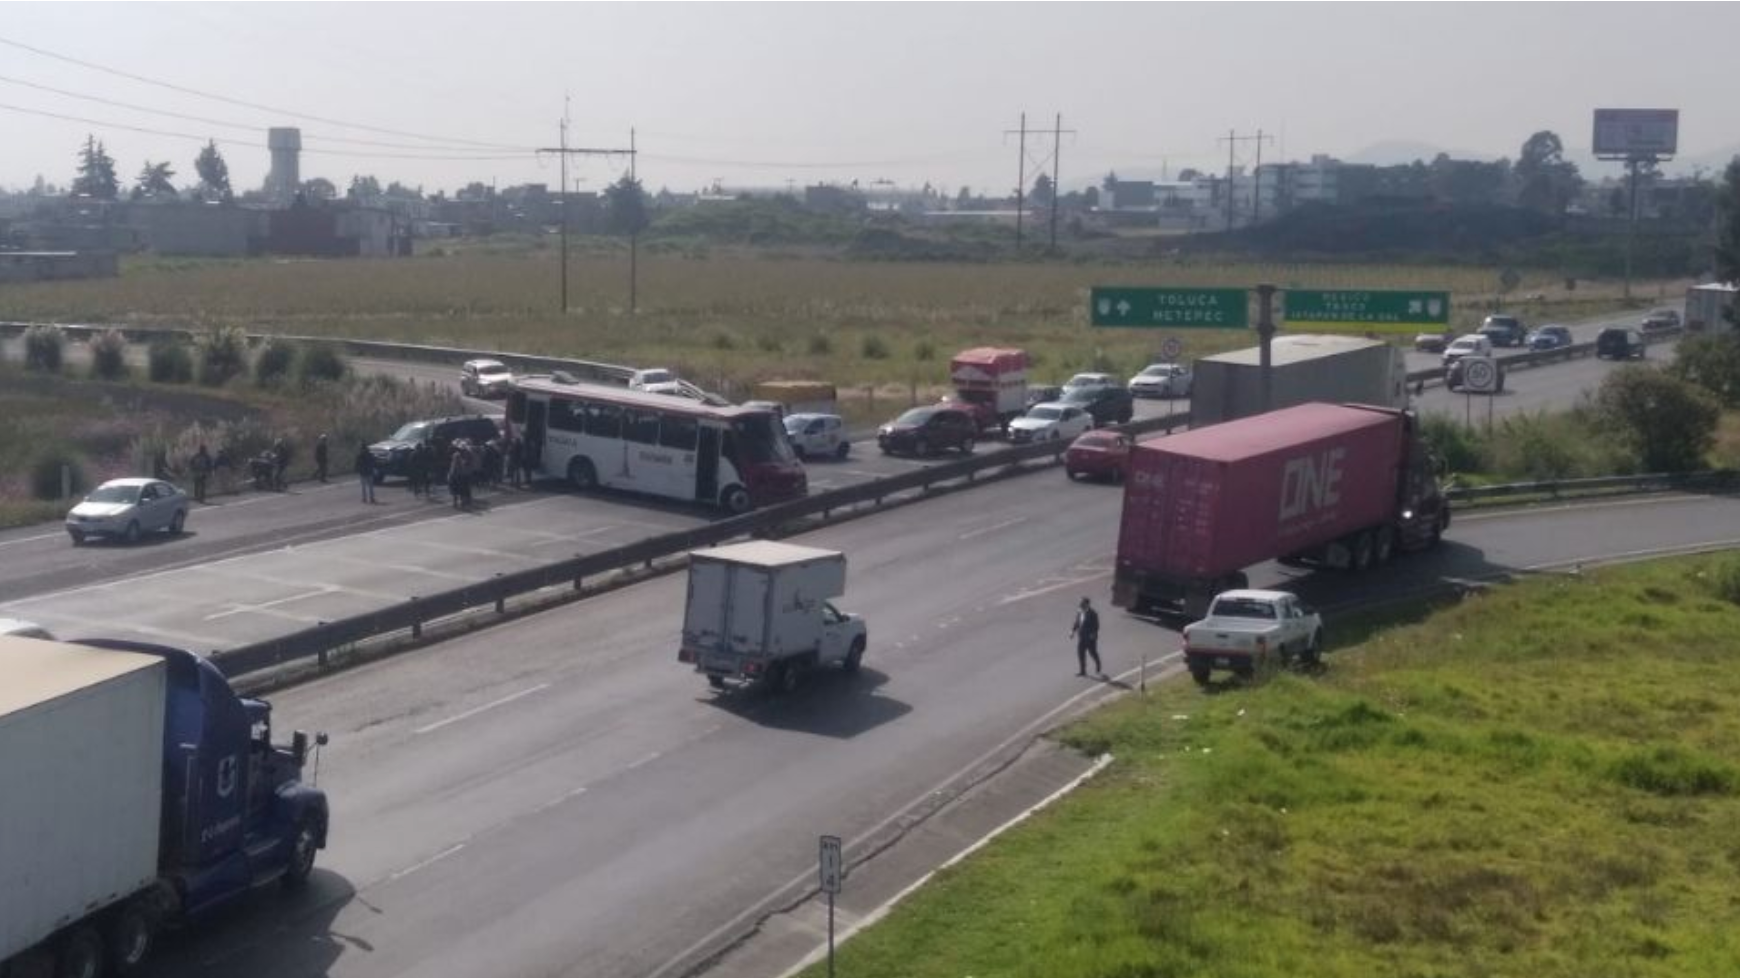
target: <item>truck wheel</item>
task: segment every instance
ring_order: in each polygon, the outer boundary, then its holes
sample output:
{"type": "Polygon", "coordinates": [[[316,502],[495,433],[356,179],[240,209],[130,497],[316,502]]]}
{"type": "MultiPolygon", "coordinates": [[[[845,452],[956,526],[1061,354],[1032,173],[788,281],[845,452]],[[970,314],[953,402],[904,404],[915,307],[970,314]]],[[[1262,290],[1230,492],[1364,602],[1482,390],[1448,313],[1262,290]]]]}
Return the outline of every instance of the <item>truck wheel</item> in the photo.
{"type": "Polygon", "coordinates": [[[586,492],[595,489],[598,483],[596,471],[593,465],[587,458],[575,458],[570,461],[568,468],[568,480],[577,491],[586,492]]]}
{"type": "Polygon", "coordinates": [[[731,486],[724,491],[721,498],[722,505],[731,515],[740,515],[749,511],[751,504],[750,496],[742,486],[731,486]]]}
{"type": "Polygon", "coordinates": [[[291,848],[287,866],[281,882],[288,888],[299,888],[306,884],[312,872],[318,848],[318,827],[313,817],[304,816],[298,823],[290,844],[291,848]]]}
{"type": "Polygon", "coordinates": [[[966,436],[963,440],[960,446],[960,450],[963,455],[971,455],[973,452],[975,441],[972,436],[966,436]]]}
{"type": "Polygon", "coordinates": [[[775,692],[783,695],[795,692],[799,681],[799,670],[795,662],[787,662],[775,665],[769,679],[771,685],[775,692]]]}
{"type": "Polygon", "coordinates": [[[1323,639],[1321,630],[1313,631],[1313,633],[1300,660],[1307,666],[1315,667],[1321,663],[1321,658],[1323,639]]]}
{"type": "Polygon", "coordinates": [[[1368,570],[1372,564],[1374,547],[1371,532],[1362,530],[1354,539],[1352,546],[1351,569],[1356,572],[1362,572],[1368,570]]]}
{"type": "Polygon", "coordinates": [[[708,675],[708,680],[710,687],[716,690],[725,690],[727,685],[723,677],[715,675],[708,675]]]}
{"type": "Polygon", "coordinates": [[[173,536],[178,536],[182,534],[184,527],[186,516],[185,512],[178,511],[173,517],[168,529],[169,534],[173,536]]]}
{"type": "Polygon", "coordinates": [[[843,441],[836,449],[835,454],[837,459],[843,461],[848,458],[850,449],[850,443],[843,441]]]}
{"type": "Polygon", "coordinates": [[[104,947],[100,936],[95,928],[87,924],[76,926],[62,939],[57,949],[55,974],[56,978],[101,978],[104,970],[104,947]]]}
{"type": "Polygon", "coordinates": [[[1436,547],[1441,543],[1443,532],[1448,524],[1448,517],[1444,515],[1440,515],[1434,522],[1428,541],[1428,547],[1436,547]]]}
{"type": "Polygon", "coordinates": [[[1392,527],[1384,526],[1377,531],[1374,558],[1375,563],[1379,565],[1387,564],[1394,557],[1395,547],[1395,533],[1392,527]]]}
{"type": "Polygon", "coordinates": [[[856,674],[860,669],[865,647],[864,641],[856,639],[842,663],[842,670],[847,674],[856,674]]]}
{"type": "Polygon", "coordinates": [[[1198,686],[1207,686],[1210,680],[1212,672],[1211,668],[1206,666],[1191,666],[1189,670],[1191,677],[1198,686]]]}
{"type": "Polygon", "coordinates": [[[139,968],[149,956],[154,942],[155,930],[153,916],[136,900],[125,905],[113,916],[107,928],[107,938],[109,962],[115,974],[128,974],[139,968]]]}

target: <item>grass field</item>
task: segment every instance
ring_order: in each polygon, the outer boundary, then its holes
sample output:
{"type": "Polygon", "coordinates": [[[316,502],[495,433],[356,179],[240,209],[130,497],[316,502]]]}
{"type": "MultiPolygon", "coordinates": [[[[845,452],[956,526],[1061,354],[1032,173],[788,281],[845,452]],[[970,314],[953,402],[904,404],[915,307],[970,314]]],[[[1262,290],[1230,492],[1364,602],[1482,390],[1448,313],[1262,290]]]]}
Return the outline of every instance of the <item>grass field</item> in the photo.
{"type": "MultiPolygon", "coordinates": [[[[1088,289],[1094,285],[1256,285],[1449,289],[1461,327],[1472,326],[1492,304],[1497,271],[1468,267],[1251,265],[1170,260],[1140,264],[1030,263],[974,264],[858,262],[729,252],[710,259],[647,255],[640,262],[640,314],[627,314],[628,261],[619,255],[585,255],[570,261],[571,314],[559,315],[559,263],[542,241],[521,249],[479,250],[393,261],[250,260],[246,261],[129,260],[118,279],[9,286],[3,315],[12,319],[177,325],[236,324],[255,330],[446,344],[676,368],[704,385],[729,390],[769,377],[827,379],[842,385],[943,383],[948,355],[968,345],[1020,345],[1034,354],[1039,379],[1058,379],[1095,365],[1130,374],[1150,359],[1163,333],[1092,328],[1087,325],[1088,289]]],[[[1556,278],[1526,278],[1514,294],[1543,297],[1523,307],[1530,320],[1567,318],[1615,307],[1616,288],[1585,283],[1569,294],[1556,278]]],[[[1188,357],[1250,344],[1248,333],[1185,330],[1188,357]]]]}
{"type": "Polygon", "coordinates": [[[1683,560],[1530,582],[1383,630],[1373,621],[1331,623],[1344,638],[1362,641],[1330,655],[1327,674],[1205,695],[1182,683],[1118,702],[1065,732],[1067,742],[1118,758],[1106,774],[927,885],[882,923],[841,947],[838,972],[858,978],[1210,978],[1450,976],[1726,978],[1740,972],[1740,594],[1740,556],[1683,560]]]}

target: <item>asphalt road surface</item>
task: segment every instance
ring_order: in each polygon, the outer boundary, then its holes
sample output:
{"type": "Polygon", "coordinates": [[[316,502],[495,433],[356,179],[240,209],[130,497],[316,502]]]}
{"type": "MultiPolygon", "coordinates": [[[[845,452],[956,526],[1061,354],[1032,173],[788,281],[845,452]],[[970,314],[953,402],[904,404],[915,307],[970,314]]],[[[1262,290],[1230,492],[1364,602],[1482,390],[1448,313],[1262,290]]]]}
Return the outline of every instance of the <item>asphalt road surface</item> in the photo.
{"type": "MultiPolygon", "coordinates": [[[[1088,594],[1105,606],[1120,494],[1115,487],[1068,483],[1058,472],[983,487],[816,532],[802,542],[845,550],[851,562],[846,608],[865,614],[872,643],[860,676],[819,675],[792,697],[715,693],[675,658],[684,588],[681,576],[662,578],[278,694],[277,726],[331,732],[319,774],[334,803],[333,838],[310,889],[294,895],[262,890],[216,923],[177,936],[148,974],[458,978],[476,976],[666,976],[738,928],[774,893],[813,876],[817,834],[841,834],[851,849],[956,781],[965,770],[1032,736],[1036,723],[1079,696],[1111,695],[1113,686],[1077,676],[1066,632],[1076,600],[1088,594]]],[[[1366,580],[1259,567],[1253,584],[1289,584],[1321,605],[1400,592],[1443,577],[1469,577],[1740,540],[1740,499],[1665,497],[1458,518],[1441,550],[1410,558],[1366,580]]],[[[1178,647],[1171,629],[1106,608],[1101,645],[1111,675],[1178,647]]]]}
{"type": "Polygon", "coordinates": [[[1671,361],[1676,344],[1673,340],[1649,344],[1646,358],[1641,361],[1613,361],[1586,357],[1506,372],[1504,390],[1494,395],[1453,392],[1440,385],[1429,387],[1413,401],[1420,413],[1442,414],[1477,425],[1485,424],[1489,414],[1494,418],[1565,410],[1578,403],[1584,394],[1594,392],[1608,373],[1627,363],[1659,366],[1671,361]]]}

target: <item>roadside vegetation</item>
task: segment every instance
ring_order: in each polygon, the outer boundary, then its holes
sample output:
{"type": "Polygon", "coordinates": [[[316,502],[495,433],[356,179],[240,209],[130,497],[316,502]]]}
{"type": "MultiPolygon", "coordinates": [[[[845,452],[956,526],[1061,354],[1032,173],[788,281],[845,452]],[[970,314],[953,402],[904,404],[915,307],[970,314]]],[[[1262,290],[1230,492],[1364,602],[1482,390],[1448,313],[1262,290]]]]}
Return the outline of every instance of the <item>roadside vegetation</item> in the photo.
{"type": "Polygon", "coordinates": [[[1740,962],[1740,627],[1740,556],[1722,555],[1536,579],[1449,606],[1333,624],[1343,641],[1320,676],[1284,675],[1265,685],[1204,694],[1182,682],[1128,697],[1063,731],[1065,743],[1117,759],[1103,775],[932,881],[879,924],[840,947],[839,972],[863,978],[1190,976],[1194,978],[1367,978],[1371,975],[1727,978],[1740,962]]]}

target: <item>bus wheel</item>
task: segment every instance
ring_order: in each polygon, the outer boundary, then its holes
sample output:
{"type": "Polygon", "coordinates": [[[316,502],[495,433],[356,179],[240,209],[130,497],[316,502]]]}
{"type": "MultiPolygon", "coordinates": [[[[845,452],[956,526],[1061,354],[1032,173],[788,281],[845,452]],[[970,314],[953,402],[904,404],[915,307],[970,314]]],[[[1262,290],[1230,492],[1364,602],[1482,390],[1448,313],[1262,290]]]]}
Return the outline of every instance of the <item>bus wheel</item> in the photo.
{"type": "Polygon", "coordinates": [[[597,478],[596,471],[592,463],[584,458],[576,458],[570,461],[568,468],[568,479],[575,489],[582,492],[594,490],[597,486],[597,478]]]}
{"type": "Polygon", "coordinates": [[[750,508],[750,498],[746,490],[740,486],[730,486],[721,494],[721,504],[731,515],[738,515],[748,512],[750,508]]]}

